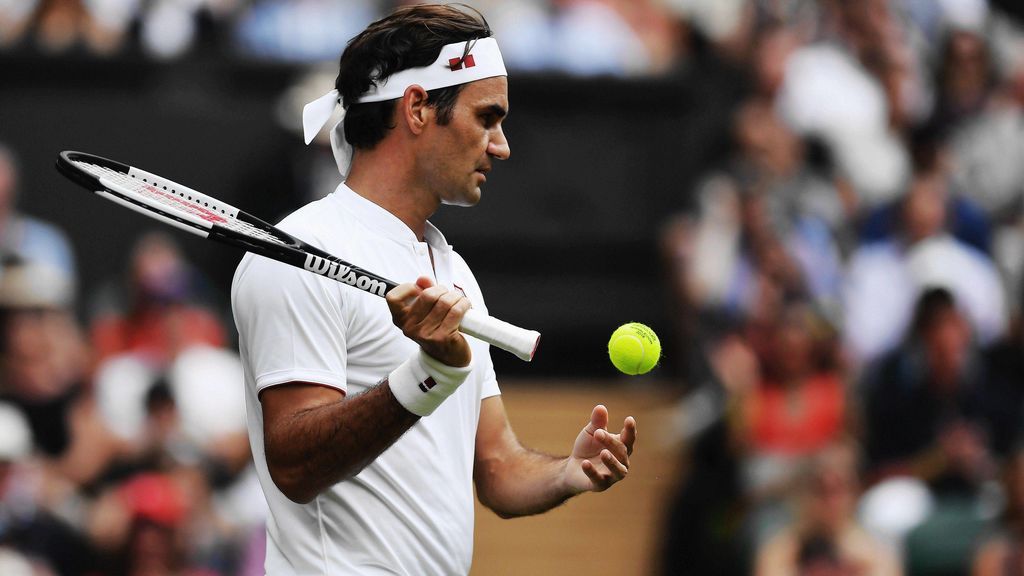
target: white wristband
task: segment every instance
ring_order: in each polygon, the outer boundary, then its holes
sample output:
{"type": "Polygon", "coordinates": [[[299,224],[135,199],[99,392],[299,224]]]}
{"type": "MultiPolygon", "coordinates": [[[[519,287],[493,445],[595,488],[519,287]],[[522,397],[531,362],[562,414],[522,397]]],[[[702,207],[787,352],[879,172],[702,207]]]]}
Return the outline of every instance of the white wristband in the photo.
{"type": "Polygon", "coordinates": [[[412,413],[422,417],[428,416],[449,396],[461,385],[472,370],[472,363],[465,367],[454,367],[444,364],[420,350],[388,375],[389,387],[400,404],[412,413]]]}

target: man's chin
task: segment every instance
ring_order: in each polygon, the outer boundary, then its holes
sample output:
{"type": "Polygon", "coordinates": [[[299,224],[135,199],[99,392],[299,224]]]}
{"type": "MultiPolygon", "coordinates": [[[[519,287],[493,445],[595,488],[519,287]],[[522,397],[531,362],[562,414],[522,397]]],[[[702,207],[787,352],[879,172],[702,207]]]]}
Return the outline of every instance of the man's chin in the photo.
{"type": "Polygon", "coordinates": [[[469,207],[474,206],[479,203],[482,195],[480,187],[476,187],[471,192],[454,196],[450,198],[442,199],[442,204],[453,206],[469,207]]]}

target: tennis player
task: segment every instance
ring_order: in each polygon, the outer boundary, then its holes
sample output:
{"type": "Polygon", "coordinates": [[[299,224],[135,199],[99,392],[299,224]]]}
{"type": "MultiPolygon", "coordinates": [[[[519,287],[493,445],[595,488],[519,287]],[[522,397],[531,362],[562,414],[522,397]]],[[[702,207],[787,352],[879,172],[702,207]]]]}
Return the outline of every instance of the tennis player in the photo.
{"type": "Polygon", "coordinates": [[[471,566],[474,520],[473,481],[481,502],[504,518],[541,513],[582,492],[604,490],[626,476],[637,430],[634,419],[626,418],[620,433],[608,432],[608,410],[597,405],[566,457],[552,457],[522,447],[509,425],[486,344],[458,332],[461,318],[470,307],[486,310],[481,291],[467,264],[427,220],[442,204],[475,205],[494,162],[511,155],[502,124],[509,110],[506,73],[497,44],[482,16],[447,6],[418,5],[401,8],[352,39],[342,55],[335,90],[306,106],[303,119],[308,143],[338,109],[345,114],[332,131],[332,147],[345,180],[331,195],[302,207],[281,222],[280,227],[314,245],[390,278],[416,280],[393,289],[385,306],[373,295],[259,256],[246,255],[236,273],[231,294],[245,372],[248,424],[254,459],[269,507],[266,571],[270,575],[467,574],[471,566]]]}

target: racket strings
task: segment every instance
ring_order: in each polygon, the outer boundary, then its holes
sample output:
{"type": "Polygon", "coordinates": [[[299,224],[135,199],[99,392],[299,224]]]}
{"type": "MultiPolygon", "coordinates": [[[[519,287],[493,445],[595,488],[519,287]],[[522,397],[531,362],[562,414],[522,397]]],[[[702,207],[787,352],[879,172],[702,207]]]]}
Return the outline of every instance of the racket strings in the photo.
{"type": "Polygon", "coordinates": [[[102,166],[76,160],[75,164],[92,175],[118,185],[121,188],[163,206],[173,212],[184,212],[241,234],[281,245],[289,245],[287,242],[268,232],[247,222],[235,218],[225,210],[193,197],[187,192],[175,190],[173,186],[170,187],[102,166]]]}

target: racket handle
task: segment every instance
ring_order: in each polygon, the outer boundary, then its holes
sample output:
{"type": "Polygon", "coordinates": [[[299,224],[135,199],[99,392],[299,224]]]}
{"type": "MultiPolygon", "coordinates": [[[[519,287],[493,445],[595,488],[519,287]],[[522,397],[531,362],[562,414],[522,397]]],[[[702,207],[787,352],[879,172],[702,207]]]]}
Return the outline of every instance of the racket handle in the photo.
{"type": "Polygon", "coordinates": [[[477,338],[512,353],[524,361],[531,361],[539,343],[540,333],[536,331],[527,330],[497,319],[477,310],[471,309],[465,313],[459,328],[463,333],[477,338]]]}

